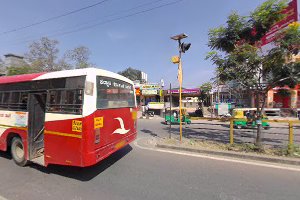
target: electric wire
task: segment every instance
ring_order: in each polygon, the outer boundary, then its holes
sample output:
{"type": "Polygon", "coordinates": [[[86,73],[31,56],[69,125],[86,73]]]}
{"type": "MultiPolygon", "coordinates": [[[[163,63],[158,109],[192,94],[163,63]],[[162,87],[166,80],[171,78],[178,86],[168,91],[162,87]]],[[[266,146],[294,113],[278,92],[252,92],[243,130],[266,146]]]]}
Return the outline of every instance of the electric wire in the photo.
{"type": "MultiPolygon", "coordinates": [[[[146,9],[136,12],[126,15],[103,21],[92,25],[84,26],[69,31],[59,32],[61,33],[51,34],[45,35],[45,37],[57,37],[66,35],[82,31],[95,28],[99,26],[117,21],[119,21],[128,18],[145,13],[151,12],[152,11],[158,9],[176,4],[185,0],[178,0],[176,1],[175,1],[167,3],[157,6],[146,9]]],[[[32,42],[32,40],[29,40],[18,43],[18,44],[32,42]]]]}
{"type": "Polygon", "coordinates": [[[102,0],[102,1],[92,4],[88,6],[77,9],[69,12],[63,13],[63,14],[52,17],[36,22],[23,26],[19,27],[6,31],[0,33],[0,35],[4,35],[10,33],[19,31],[25,29],[35,26],[51,21],[71,15],[85,10],[95,7],[108,1],[111,1],[109,0],[102,0]]]}
{"type": "MultiPolygon", "coordinates": [[[[131,8],[117,11],[110,14],[108,14],[101,17],[103,18],[112,17],[118,15],[120,15],[120,13],[124,13],[144,7],[149,5],[158,3],[166,0],[155,0],[157,1],[153,1],[141,4],[131,8]]],[[[85,25],[101,21],[99,19],[99,18],[95,20],[89,20],[85,22],[69,27],[68,28],[78,27],[83,25],[83,24],[85,25]]],[[[25,43],[22,41],[28,42],[28,40],[36,38],[36,36],[28,36],[18,40],[20,41],[15,43],[19,44],[21,42],[25,43]]],[[[61,28],[63,29],[54,30],[56,31],[52,34],[57,34],[61,32],[66,30],[66,28],[61,28]]],[[[46,35],[45,33],[44,35],[46,35]]]]}

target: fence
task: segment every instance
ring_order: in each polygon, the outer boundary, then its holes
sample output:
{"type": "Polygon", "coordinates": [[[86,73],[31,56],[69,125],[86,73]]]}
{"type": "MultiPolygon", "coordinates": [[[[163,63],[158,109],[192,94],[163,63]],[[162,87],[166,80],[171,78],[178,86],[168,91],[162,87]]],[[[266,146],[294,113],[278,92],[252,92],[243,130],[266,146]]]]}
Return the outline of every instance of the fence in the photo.
{"type": "MultiPolygon", "coordinates": [[[[269,141],[274,140],[278,143],[279,140],[284,140],[285,144],[288,148],[289,152],[292,152],[294,148],[295,144],[295,132],[297,132],[297,138],[299,134],[299,138],[300,136],[300,120],[279,120],[275,119],[271,120],[272,119],[268,120],[263,120],[263,122],[268,122],[272,124],[279,124],[276,126],[281,126],[279,127],[275,127],[271,126],[272,130],[271,131],[267,131],[266,134],[270,136],[271,135],[274,137],[278,136],[277,137],[276,139],[272,138],[271,140],[269,137],[269,141]],[[277,132],[275,133],[272,132],[277,132]]],[[[235,141],[235,137],[238,135],[246,134],[244,130],[244,133],[238,129],[234,129],[234,120],[246,120],[244,119],[240,119],[233,118],[229,119],[230,123],[229,128],[229,143],[233,145],[235,141]]],[[[195,120],[217,120],[219,121],[223,119],[218,118],[197,118],[193,117],[190,119],[195,120]]],[[[248,134],[250,134],[250,131],[248,131],[248,134]]],[[[253,132],[254,134],[254,129],[253,132]]]]}

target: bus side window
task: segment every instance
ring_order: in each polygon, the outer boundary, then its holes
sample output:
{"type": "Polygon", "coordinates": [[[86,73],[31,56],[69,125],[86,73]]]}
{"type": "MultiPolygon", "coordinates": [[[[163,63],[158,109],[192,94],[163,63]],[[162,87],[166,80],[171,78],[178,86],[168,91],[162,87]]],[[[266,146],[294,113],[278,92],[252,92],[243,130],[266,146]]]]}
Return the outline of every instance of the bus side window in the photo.
{"type": "Polygon", "coordinates": [[[47,111],[54,112],[60,112],[61,110],[61,91],[50,91],[49,94],[49,96],[47,100],[47,111]]]}
{"type": "Polygon", "coordinates": [[[9,103],[10,109],[16,110],[20,109],[20,92],[12,92],[11,95],[10,101],[9,103]]]}
{"type": "Polygon", "coordinates": [[[21,94],[20,105],[20,109],[23,110],[27,110],[28,97],[28,93],[23,93],[21,94]]]}
{"type": "Polygon", "coordinates": [[[49,94],[47,102],[47,111],[51,112],[68,113],[72,113],[81,114],[82,112],[82,106],[83,98],[82,93],[83,95],[83,90],[79,90],[77,89],[75,90],[53,90],[49,92],[49,94]]]}
{"type": "Polygon", "coordinates": [[[2,107],[4,106],[2,101],[3,95],[3,93],[0,93],[0,108],[4,108],[2,107]]]}

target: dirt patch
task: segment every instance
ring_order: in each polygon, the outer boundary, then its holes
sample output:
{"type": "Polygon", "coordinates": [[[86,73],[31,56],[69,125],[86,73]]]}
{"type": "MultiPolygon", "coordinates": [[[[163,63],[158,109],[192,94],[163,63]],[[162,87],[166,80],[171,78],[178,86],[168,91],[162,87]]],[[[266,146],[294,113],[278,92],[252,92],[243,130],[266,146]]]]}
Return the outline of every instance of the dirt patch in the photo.
{"type": "Polygon", "coordinates": [[[274,156],[287,157],[300,158],[300,147],[298,146],[294,146],[286,148],[275,148],[271,146],[264,146],[263,148],[259,148],[253,144],[252,143],[234,144],[233,145],[221,143],[213,141],[202,140],[198,139],[188,139],[184,138],[180,143],[179,139],[171,138],[173,139],[166,138],[162,138],[157,141],[158,144],[167,145],[168,145],[198,149],[210,150],[221,151],[237,152],[242,153],[248,153],[261,155],[274,156]]]}

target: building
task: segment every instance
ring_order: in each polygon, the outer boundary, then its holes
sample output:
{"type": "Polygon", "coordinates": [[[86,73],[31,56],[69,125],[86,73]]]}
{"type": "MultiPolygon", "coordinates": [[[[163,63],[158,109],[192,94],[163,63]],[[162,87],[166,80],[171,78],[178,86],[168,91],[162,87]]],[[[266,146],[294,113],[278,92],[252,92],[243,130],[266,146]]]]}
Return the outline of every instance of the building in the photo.
{"type": "Polygon", "coordinates": [[[10,54],[5,54],[4,56],[5,58],[4,63],[6,67],[14,66],[18,66],[26,64],[25,63],[24,58],[25,57],[14,54],[8,53],[10,54]]]}
{"type": "Polygon", "coordinates": [[[230,103],[235,107],[251,107],[251,96],[252,96],[250,92],[246,90],[242,89],[238,87],[230,87],[227,85],[216,85],[218,86],[214,86],[210,92],[211,105],[216,105],[216,103],[230,103]]]}

